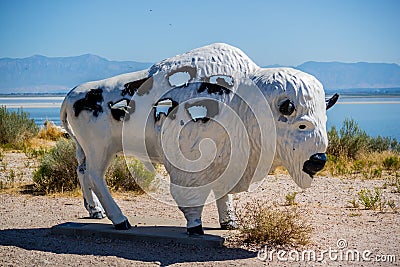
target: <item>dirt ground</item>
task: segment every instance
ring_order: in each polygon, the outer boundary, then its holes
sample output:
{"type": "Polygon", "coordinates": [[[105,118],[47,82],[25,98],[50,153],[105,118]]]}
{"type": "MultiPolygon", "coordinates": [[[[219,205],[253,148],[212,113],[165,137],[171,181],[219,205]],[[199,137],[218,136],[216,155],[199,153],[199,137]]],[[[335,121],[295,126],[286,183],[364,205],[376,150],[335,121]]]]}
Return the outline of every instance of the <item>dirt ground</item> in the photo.
{"type": "MultiPolygon", "coordinates": [[[[239,206],[254,199],[265,200],[276,205],[283,205],[287,194],[297,191],[296,201],[303,217],[312,225],[312,242],[305,247],[293,251],[289,248],[279,252],[260,244],[258,251],[232,244],[219,248],[205,248],[173,243],[161,244],[138,241],[125,241],[91,237],[72,237],[52,235],[50,230],[52,226],[87,216],[81,197],[61,195],[55,196],[35,196],[17,189],[0,191],[0,266],[230,266],[349,266],[400,266],[400,193],[393,193],[393,188],[387,179],[371,180],[349,179],[330,177],[316,177],[312,187],[302,192],[286,174],[270,175],[254,192],[238,194],[235,198],[239,206]],[[357,192],[364,188],[373,190],[376,186],[382,188],[384,199],[394,201],[398,212],[387,207],[382,211],[349,208],[351,200],[357,198],[357,192]],[[310,251],[316,252],[316,260],[306,258],[310,251]],[[361,259],[351,258],[359,253],[361,259]],[[307,255],[302,259],[301,254],[307,255]]],[[[126,216],[169,218],[184,220],[183,215],[176,207],[161,203],[148,195],[116,194],[115,198],[126,216]]],[[[0,163],[0,181],[11,183],[10,169],[14,170],[14,185],[23,182],[32,182],[32,171],[36,161],[28,159],[23,153],[6,153],[0,163]]],[[[203,222],[218,223],[218,217],[215,204],[210,204],[205,207],[203,214],[203,222]]]]}

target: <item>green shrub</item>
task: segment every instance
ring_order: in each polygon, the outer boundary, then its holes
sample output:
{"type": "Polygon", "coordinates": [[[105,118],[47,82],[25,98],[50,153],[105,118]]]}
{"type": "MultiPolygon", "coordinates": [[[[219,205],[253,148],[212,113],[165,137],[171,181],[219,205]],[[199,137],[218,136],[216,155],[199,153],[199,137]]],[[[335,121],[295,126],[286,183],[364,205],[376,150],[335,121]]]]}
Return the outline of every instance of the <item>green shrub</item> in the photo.
{"type": "Polygon", "coordinates": [[[294,193],[289,193],[286,195],[285,196],[285,205],[288,206],[296,205],[297,204],[295,200],[296,196],[299,193],[297,192],[292,192],[294,193]]]}
{"type": "Polygon", "coordinates": [[[395,201],[392,199],[391,199],[387,201],[386,204],[390,209],[393,209],[391,210],[395,212],[397,211],[395,201]]]}
{"type": "Polygon", "coordinates": [[[346,158],[342,157],[338,157],[328,154],[327,155],[327,163],[325,167],[330,173],[332,175],[346,175],[350,173],[351,171],[351,165],[349,168],[349,162],[346,158]]]}
{"type": "Polygon", "coordinates": [[[374,210],[380,207],[382,203],[382,197],[381,199],[382,194],[381,190],[378,188],[374,188],[374,192],[372,192],[368,189],[361,189],[358,193],[358,198],[360,202],[364,207],[366,209],[370,209],[374,210]]]}
{"type": "Polygon", "coordinates": [[[8,146],[14,148],[21,148],[26,141],[35,136],[38,132],[38,128],[33,119],[29,119],[29,113],[23,112],[23,109],[18,109],[17,112],[8,112],[5,106],[0,106],[0,145],[4,146],[8,146]]]}
{"type": "Polygon", "coordinates": [[[43,156],[45,154],[47,150],[42,148],[35,149],[29,146],[24,145],[22,148],[22,150],[26,156],[26,157],[30,159],[35,158],[37,158],[43,156]]]}
{"type": "Polygon", "coordinates": [[[69,191],[75,190],[78,187],[79,183],[76,171],[77,169],[77,162],[75,156],[75,144],[72,140],[60,139],[52,149],[44,153],[40,160],[40,166],[34,174],[33,180],[37,189],[38,190],[47,193],[51,193],[69,191]]]}
{"type": "MultiPolygon", "coordinates": [[[[379,152],[386,151],[391,149],[392,139],[388,137],[383,137],[379,136],[375,138],[371,137],[370,136],[369,145],[370,151],[374,151],[379,152]]],[[[395,138],[394,140],[396,142],[397,142],[395,138]]]]}
{"type": "Polygon", "coordinates": [[[373,169],[372,172],[372,177],[375,178],[381,178],[382,176],[382,168],[375,168],[377,169],[373,169]]]}
{"type": "Polygon", "coordinates": [[[244,242],[251,243],[258,245],[264,244],[281,246],[288,245],[296,246],[297,245],[306,245],[309,241],[312,228],[301,217],[296,207],[287,207],[283,210],[272,206],[264,202],[259,201],[247,202],[242,209],[237,209],[236,214],[241,238],[244,242]]]}
{"type": "Polygon", "coordinates": [[[386,158],[382,162],[385,169],[391,171],[395,171],[399,169],[400,167],[400,161],[399,157],[394,156],[390,156],[386,158]]]}
{"type": "Polygon", "coordinates": [[[106,176],[106,180],[109,187],[114,190],[136,191],[137,192],[142,193],[149,188],[151,182],[154,180],[155,174],[149,171],[144,167],[143,163],[136,159],[132,158],[125,158],[121,156],[117,156],[111,163],[107,171],[106,176]]]}
{"type": "Polygon", "coordinates": [[[344,155],[351,159],[355,159],[362,152],[369,151],[369,137],[364,130],[361,129],[356,122],[352,119],[345,119],[342,127],[340,130],[340,144],[342,148],[344,155]]]}
{"type": "MultiPolygon", "coordinates": [[[[52,193],[68,191],[72,191],[79,187],[79,183],[76,171],[77,169],[77,162],[75,156],[75,142],[62,138],[57,142],[55,147],[48,151],[40,150],[43,154],[40,158],[40,166],[34,174],[34,182],[37,190],[47,193],[52,193]]],[[[119,156],[112,161],[106,173],[106,181],[112,190],[130,190],[140,192],[148,188],[155,175],[154,173],[147,171],[141,162],[132,158],[128,160],[129,170],[126,164],[124,158],[119,156]],[[142,188],[135,181],[139,181],[142,188]]]]}
{"type": "Polygon", "coordinates": [[[327,133],[328,138],[329,142],[328,148],[327,150],[328,156],[332,156],[336,159],[340,157],[343,153],[342,151],[343,149],[340,142],[340,138],[338,133],[336,127],[332,126],[330,130],[327,133]]]}
{"type": "Polygon", "coordinates": [[[390,184],[390,185],[395,187],[394,188],[392,191],[392,193],[400,193],[400,178],[398,177],[396,177],[390,184]]]}
{"type": "Polygon", "coordinates": [[[328,145],[327,153],[336,157],[344,157],[350,159],[357,159],[360,154],[368,152],[376,152],[391,151],[399,153],[400,151],[400,144],[395,138],[376,136],[378,137],[372,137],[366,134],[366,132],[360,128],[355,120],[346,118],[339,132],[333,127],[328,131],[329,147],[328,145]]]}
{"type": "Polygon", "coordinates": [[[354,161],[351,167],[352,170],[356,173],[360,173],[365,169],[367,165],[366,161],[362,160],[358,160],[354,161]]]}

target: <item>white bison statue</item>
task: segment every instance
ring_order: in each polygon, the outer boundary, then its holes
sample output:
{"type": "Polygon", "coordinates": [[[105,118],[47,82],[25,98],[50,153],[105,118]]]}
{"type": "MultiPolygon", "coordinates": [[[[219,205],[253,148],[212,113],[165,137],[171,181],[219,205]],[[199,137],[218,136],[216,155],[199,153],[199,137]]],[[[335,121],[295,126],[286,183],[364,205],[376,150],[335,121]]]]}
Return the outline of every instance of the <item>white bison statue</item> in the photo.
{"type": "Polygon", "coordinates": [[[118,153],[132,155],[145,162],[163,163],[170,176],[170,191],[175,201],[187,220],[187,230],[190,235],[203,234],[201,218],[202,210],[208,196],[213,192],[217,205],[221,228],[235,227],[235,219],[233,213],[232,194],[248,190],[251,184],[265,177],[271,169],[279,165],[285,166],[296,183],[303,188],[309,187],[314,175],[323,168],[326,161],[325,151],[327,147],[326,112],[337,100],[337,95],[326,101],[323,87],[319,81],[309,74],[290,68],[260,68],[239,49],[225,44],[211,44],[162,61],[145,70],[121,75],[104,80],[86,83],[75,88],[68,93],[61,107],[61,119],[63,126],[70,134],[77,144],[78,175],[83,193],[85,206],[92,218],[101,218],[107,215],[117,229],[123,230],[131,227],[129,222],[111,196],[103,177],[113,156],[118,153]]]}

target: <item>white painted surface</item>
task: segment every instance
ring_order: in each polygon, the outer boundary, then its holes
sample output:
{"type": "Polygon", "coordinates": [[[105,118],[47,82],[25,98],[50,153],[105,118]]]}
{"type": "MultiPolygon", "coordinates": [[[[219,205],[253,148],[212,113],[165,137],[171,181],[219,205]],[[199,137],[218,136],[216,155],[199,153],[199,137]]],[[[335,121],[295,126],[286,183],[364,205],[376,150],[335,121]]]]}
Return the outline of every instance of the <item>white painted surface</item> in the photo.
{"type": "Polygon", "coordinates": [[[239,49],[223,44],[212,44],[165,60],[152,66],[149,70],[126,74],[100,81],[88,83],[77,87],[67,96],[62,106],[61,119],[66,127],[69,124],[75,135],[77,141],[85,152],[87,168],[84,178],[88,181],[82,187],[88,187],[97,194],[109,218],[116,224],[126,220],[109,193],[104,181],[104,168],[115,153],[123,151],[144,161],[151,168],[150,161],[162,162],[170,174],[171,180],[170,190],[175,200],[185,213],[190,228],[201,223],[201,209],[192,207],[203,205],[212,190],[217,199],[232,193],[248,190],[252,183],[262,180],[270,169],[271,164],[285,166],[297,184],[303,188],[310,187],[312,179],[302,171],[304,162],[313,154],[325,152],[327,146],[325,100],[322,85],[312,76],[291,68],[269,69],[262,69],[257,66],[239,49]],[[130,114],[129,120],[122,122],[114,120],[106,103],[112,101],[117,102],[122,98],[121,91],[126,83],[152,76],[152,89],[142,95],[135,94],[130,101],[135,104],[134,112],[130,114]],[[218,113],[208,122],[193,122],[189,112],[185,108],[185,104],[199,98],[208,98],[219,103],[218,113]],[[74,114],[73,105],[78,99],[82,99],[89,89],[103,88],[103,112],[96,118],[91,111],[83,111],[77,118],[74,114]],[[162,115],[159,121],[155,121],[154,110],[155,102],[165,98],[172,99],[179,103],[173,118],[162,115]],[[210,94],[206,91],[199,92],[200,82],[216,83],[223,75],[233,79],[223,79],[230,85],[230,93],[210,94]],[[288,98],[295,104],[295,112],[283,120],[279,111],[279,103],[288,98]],[[188,73],[190,81],[177,89],[170,84],[171,73],[188,73]],[[307,129],[300,129],[299,125],[305,125],[307,129]]]}

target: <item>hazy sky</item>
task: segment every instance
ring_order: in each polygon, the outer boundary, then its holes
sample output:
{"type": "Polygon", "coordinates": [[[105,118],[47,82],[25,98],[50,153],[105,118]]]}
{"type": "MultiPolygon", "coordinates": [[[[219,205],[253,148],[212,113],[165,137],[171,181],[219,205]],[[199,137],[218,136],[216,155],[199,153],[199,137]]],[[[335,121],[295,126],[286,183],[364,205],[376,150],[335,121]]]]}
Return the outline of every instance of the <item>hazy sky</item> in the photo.
{"type": "Polygon", "coordinates": [[[235,1],[200,0],[196,1],[153,1],[49,0],[0,0],[0,57],[26,57],[36,54],[48,56],[72,56],[90,53],[99,55],[111,60],[131,60],[153,62],[214,42],[223,42],[239,47],[260,65],[278,64],[287,65],[297,65],[306,61],[333,61],[356,62],[360,61],[400,63],[400,0],[307,0],[253,1],[249,0],[235,1]]]}

